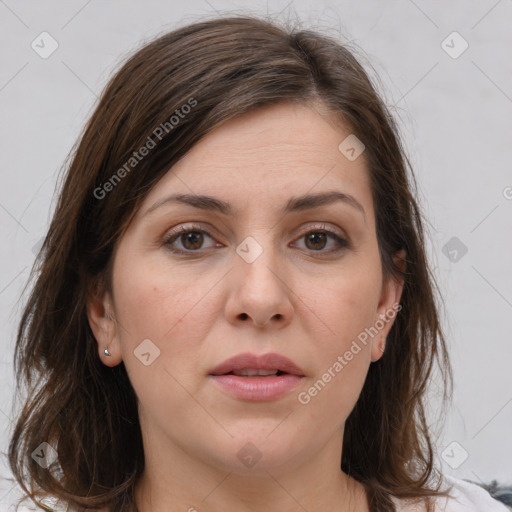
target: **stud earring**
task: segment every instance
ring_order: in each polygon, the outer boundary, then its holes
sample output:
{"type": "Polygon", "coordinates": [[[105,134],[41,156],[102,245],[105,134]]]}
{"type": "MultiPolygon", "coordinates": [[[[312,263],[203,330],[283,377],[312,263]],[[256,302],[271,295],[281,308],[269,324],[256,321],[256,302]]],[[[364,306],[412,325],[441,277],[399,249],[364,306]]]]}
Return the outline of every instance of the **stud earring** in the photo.
{"type": "Polygon", "coordinates": [[[111,353],[109,352],[108,348],[105,348],[104,351],[104,355],[105,355],[109,357],[111,357],[111,353]]]}

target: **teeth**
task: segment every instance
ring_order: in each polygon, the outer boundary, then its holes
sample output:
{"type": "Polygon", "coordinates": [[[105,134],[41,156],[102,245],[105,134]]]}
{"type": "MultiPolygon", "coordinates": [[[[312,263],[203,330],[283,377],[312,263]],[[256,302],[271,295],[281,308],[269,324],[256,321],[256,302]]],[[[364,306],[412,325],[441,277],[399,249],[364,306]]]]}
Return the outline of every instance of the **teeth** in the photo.
{"type": "Polygon", "coordinates": [[[278,370],[274,370],[254,369],[242,369],[244,370],[235,371],[231,372],[235,375],[240,376],[263,376],[276,375],[278,372],[278,370]]]}

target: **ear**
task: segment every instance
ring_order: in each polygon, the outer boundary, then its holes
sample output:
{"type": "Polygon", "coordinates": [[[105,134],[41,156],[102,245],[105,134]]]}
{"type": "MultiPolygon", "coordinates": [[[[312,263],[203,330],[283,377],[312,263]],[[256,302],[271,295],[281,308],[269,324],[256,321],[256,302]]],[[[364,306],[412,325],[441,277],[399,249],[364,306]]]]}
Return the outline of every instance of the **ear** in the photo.
{"type": "MultiPolygon", "coordinates": [[[[400,303],[404,282],[400,276],[390,276],[383,283],[380,299],[373,325],[378,334],[373,335],[371,351],[371,361],[376,362],[384,355],[386,339],[397,315],[401,308],[400,303]]],[[[406,256],[404,248],[393,256],[393,260],[403,273],[406,269],[406,264],[405,260],[406,256]]]]}
{"type": "Polygon", "coordinates": [[[95,290],[90,293],[87,303],[87,315],[89,324],[97,342],[97,349],[100,360],[107,366],[112,367],[118,365],[122,360],[122,355],[119,342],[119,331],[112,306],[113,302],[108,292],[104,290],[101,286],[97,286],[95,290]],[[105,354],[105,349],[108,349],[110,356],[105,354]]]}

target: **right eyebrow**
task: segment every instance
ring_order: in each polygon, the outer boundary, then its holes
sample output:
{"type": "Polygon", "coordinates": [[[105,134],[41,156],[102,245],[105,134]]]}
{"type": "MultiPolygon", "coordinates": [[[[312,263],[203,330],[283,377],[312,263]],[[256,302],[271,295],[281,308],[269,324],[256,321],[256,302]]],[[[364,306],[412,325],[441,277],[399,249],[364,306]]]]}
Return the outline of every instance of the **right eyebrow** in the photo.
{"type": "Polygon", "coordinates": [[[171,194],[155,202],[143,215],[145,216],[164,204],[171,202],[175,202],[189,205],[196,208],[205,210],[214,211],[227,215],[237,213],[230,204],[219,199],[204,195],[186,194],[171,194]]]}

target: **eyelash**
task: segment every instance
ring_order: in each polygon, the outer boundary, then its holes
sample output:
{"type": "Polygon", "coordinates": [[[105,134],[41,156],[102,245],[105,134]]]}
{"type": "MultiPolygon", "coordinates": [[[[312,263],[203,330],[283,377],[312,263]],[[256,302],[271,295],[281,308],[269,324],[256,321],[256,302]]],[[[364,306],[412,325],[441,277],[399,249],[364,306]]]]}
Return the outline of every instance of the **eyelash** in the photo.
{"type": "MultiPolygon", "coordinates": [[[[169,233],[165,238],[163,242],[167,249],[176,254],[185,255],[199,254],[202,249],[192,250],[188,250],[178,249],[172,245],[177,240],[183,235],[193,232],[205,234],[213,239],[210,233],[197,225],[190,225],[186,227],[182,226],[176,231],[169,233]]],[[[298,240],[311,233],[325,233],[330,238],[335,240],[339,247],[336,249],[332,249],[327,251],[321,250],[317,251],[313,250],[309,250],[310,252],[318,254],[330,254],[339,252],[344,250],[350,248],[350,243],[335,232],[324,227],[309,227],[306,229],[302,230],[297,239],[298,240]]]]}

